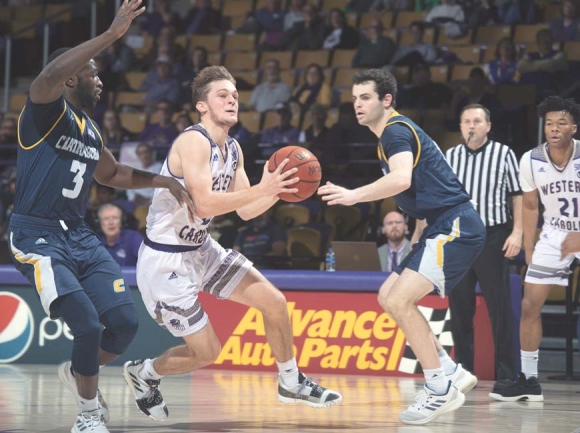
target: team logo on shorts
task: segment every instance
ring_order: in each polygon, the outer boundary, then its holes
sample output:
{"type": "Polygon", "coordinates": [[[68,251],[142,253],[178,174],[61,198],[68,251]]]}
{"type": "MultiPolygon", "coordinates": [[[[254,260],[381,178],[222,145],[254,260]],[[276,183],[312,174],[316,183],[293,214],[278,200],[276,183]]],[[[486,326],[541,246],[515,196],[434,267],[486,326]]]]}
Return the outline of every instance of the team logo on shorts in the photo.
{"type": "Polygon", "coordinates": [[[0,292],[0,363],[9,363],[18,359],[26,353],[32,341],[34,332],[34,321],[31,309],[26,302],[21,297],[9,292],[0,292]]]}
{"type": "Polygon", "coordinates": [[[181,322],[177,319],[171,319],[170,322],[171,326],[176,329],[181,331],[185,329],[185,326],[181,324],[181,322]]]}

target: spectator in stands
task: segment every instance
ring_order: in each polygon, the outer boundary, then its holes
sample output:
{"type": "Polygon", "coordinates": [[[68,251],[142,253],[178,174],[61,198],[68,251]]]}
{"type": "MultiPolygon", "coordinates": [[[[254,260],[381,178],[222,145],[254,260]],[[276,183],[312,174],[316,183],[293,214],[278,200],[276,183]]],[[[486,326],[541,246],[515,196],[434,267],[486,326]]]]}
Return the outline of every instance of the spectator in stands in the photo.
{"type": "Polygon", "coordinates": [[[187,113],[188,112],[182,112],[177,118],[175,122],[177,132],[179,133],[185,130],[187,127],[191,126],[192,122],[191,119],[187,113]]]}
{"type": "Polygon", "coordinates": [[[292,28],[295,24],[304,20],[303,12],[302,11],[306,0],[291,0],[289,6],[288,10],[286,13],[284,20],[284,31],[287,31],[292,28]]]}
{"type": "Polygon", "coordinates": [[[292,90],[287,84],[280,79],[280,65],[277,59],[270,59],[265,62],[263,77],[263,82],[257,85],[252,92],[249,102],[249,109],[261,112],[269,111],[275,108],[277,104],[287,102],[291,96],[292,90]]]}
{"type": "Polygon", "coordinates": [[[161,55],[168,55],[174,62],[172,70],[174,75],[177,75],[182,69],[182,65],[185,55],[185,51],[184,47],[176,42],[177,34],[176,26],[170,25],[163,26],[159,35],[155,41],[155,45],[157,50],[157,58],[161,55]]]}
{"type": "Polygon", "coordinates": [[[158,37],[164,25],[172,25],[177,29],[179,26],[179,16],[170,9],[170,4],[169,0],[154,0],[154,9],[145,16],[145,21],[142,28],[145,32],[154,37],[158,37]]]}
{"type": "Polygon", "coordinates": [[[389,37],[383,35],[383,24],[381,19],[375,19],[373,23],[366,29],[365,36],[362,40],[353,59],[352,66],[355,68],[379,68],[389,64],[396,49],[395,42],[389,37]]]}
{"type": "Polygon", "coordinates": [[[454,92],[445,122],[445,127],[451,131],[459,131],[459,121],[461,112],[464,107],[469,104],[480,104],[487,108],[491,114],[491,122],[496,130],[501,126],[502,109],[501,104],[493,92],[482,68],[478,67],[474,67],[470,72],[469,77],[466,84],[457,86],[454,92]]]}
{"type": "Polygon", "coordinates": [[[424,63],[433,64],[437,59],[438,55],[436,47],[432,44],[423,42],[424,24],[419,21],[415,21],[410,26],[408,30],[411,34],[412,38],[412,42],[408,45],[400,46],[395,53],[390,63],[397,66],[402,65],[413,65],[417,63],[424,63]]]}
{"type": "Polygon", "coordinates": [[[282,41],[285,13],[281,8],[281,0],[266,0],[265,6],[248,15],[248,20],[236,31],[240,33],[263,33],[261,49],[267,49],[274,50],[279,48],[282,41]]]}
{"type": "Polygon", "coordinates": [[[134,66],[136,59],[135,53],[133,51],[125,42],[123,38],[121,38],[114,42],[113,44],[106,48],[102,54],[107,60],[112,72],[117,73],[123,73],[129,71],[134,66]]]}
{"type": "Polygon", "coordinates": [[[547,96],[558,94],[558,82],[564,81],[560,78],[568,69],[568,63],[565,51],[553,50],[553,37],[551,29],[543,29],[537,32],[536,39],[538,47],[538,51],[525,54],[523,58],[517,63],[517,69],[521,76],[520,82],[524,84],[529,83],[536,85],[542,99],[547,96]]]}
{"type": "Polygon", "coordinates": [[[406,11],[412,9],[413,3],[411,0],[374,0],[367,11],[372,12],[398,11],[406,11]]]}
{"type": "Polygon", "coordinates": [[[163,55],[157,58],[155,74],[150,72],[141,86],[139,90],[147,92],[144,98],[144,102],[149,106],[157,104],[164,99],[173,103],[175,103],[179,100],[181,90],[178,80],[171,75],[171,66],[172,62],[169,56],[163,55]]]}
{"type": "Polygon", "coordinates": [[[370,131],[368,127],[359,124],[356,117],[354,107],[351,102],[345,102],[340,104],[339,108],[338,121],[329,130],[327,138],[328,145],[332,147],[332,155],[336,161],[346,161],[349,155],[348,144],[357,143],[376,143],[376,136],[370,131]]]}
{"type": "Polygon", "coordinates": [[[497,44],[495,55],[496,58],[485,65],[483,69],[489,82],[492,84],[514,84],[520,81],[520,75],[517,69],[516,48],[513,40],[509,37],[504,37],[497,44]]]}
{"type": "MultiPolygon", "coordinates": [[[[135,152],[141,164],[140,169],[153,173],[159,174],[164,163],[155,161],[152,148],[147,142],[142,142],[136,147],[135,152]]],[[[126,192],[128,200],[133,202],[136,206],[146,204],[150,204],[152,198],[155,191],[154,187],[146,189],[139,189],[129,190],[126,192]]]]}
{"type": "Polygon", "coordinates": [[[433,7],[427,15],[425,21],[433,24],[446,34],[446,36],[451,38],[458,37],[463,33],[463,28],[465,21],[465,17],[463,9],[460,5],[455,4],[455,0],[441,0],[441,4],[433,7]]]}
{"type": "Polygon", "coordinates": [[[580,41],[580,21],[577,16],[577,8],[575,3],[571,0],[564,0],[561,11],[562,16],[556,19],[549,25],[553,33],[554,39],[556,42],[575,41],[580,41]]]}
{"type": "Polygon", "coordinates": [[[132,141],[132,134],[122,127],[119,115],[117,111],[113,109],[108,109],[104,112],[102,126],[102,136],[105,146],[118,157],[122,143],[132,141]]]}
{"type": "Polygon", "coordinates": [[[197,34],[205,34],[218,33],[222,26],[222,15],[220,11],[212,7],[211,0],[196,0],[195,5],[186,15],[182,22],[183,33],[190,35],[197,34]]]}
{"type": "Polygon", "coordinates": [[[199,72],[206,67],[210,66],[208,62],[208,52],[206,48],[202,46],[196,46],[191,53],[191,56],[187,56],[181,77],[179,79],[181,87],[181,93],[180,102],[183,104],[191,101],[191,84],[199,72]]]}
{"type": "Polygon", "coordinates": [[[306,68],[304,74],[304,83],[296,89],[291,99],[299,104],[302,110],[306,111],[312,104],[317,103],[328,106],[332,105],[332,91],[329,85],[325,82],[325,78],[323,69],[320,65],[313,63],[306,68]]]}
{"type": "Polygon", "coordinates": [[[493,1],[494,0],[480,0],[473,3],[467,12],[467,22],[469,27],[473,29],[477,28],[478,26],[497,25],[500,21],[497,9],[493,1]]]}
{"type": "Polygon", "coordinates": [[[139,249],[143,240],[143,236],[139,232],[123,227],[123,210],[115,204],[107,203],[99,207],[98,214],[100,233],[99,238],[107,250],[116,262],[121,266],[136,266],[139,249]]]}
{"type": "Polygon", "coordinates": [[[156,147],[165,148],[165,152],[158,150],[157,155],[158,158],[164,158],[173,140],[174,140],[178,133],[175,125],[172,121],[173,107],[169,101],[165,100],[161,100],[157,105],[157,113],[158,123],[151,123],[147,125],[137,138],[140,141],[146,141],[156,147]]]}
{"type": "Polygon", "coordinates": [[[403,108],[424,109],[439,109],[447,107],[452,97],[452,92],[450,88],[443,84],[431,81],[431,72],[429,66],[425,64],[416,64],[412,70],[412,84],[403,87],[398,96],[397,107],[403,108]]]}
{"type": "Polygon", "coordinates": [[[322,48],[324,29],[324,24],[318,15],[318,11],[314,5],[308,3],[303,6],[303,20],[294,24],[292,28],[285,32],[282,39],[282,47],[287,50],[316,50],[322,48]]]}
{"type": "Polygon", "coordinates": [[[264,143],[275,144],[279,145],[284,144],[297,143],[300,134],[300,130],[292,125],[291,126],[292,112],[288,104],[280,104],[276,107],[277,125],[267,129],[263,133],[261,141],[264,143]]]}
{"type": "Polygon", "coordinates": [[[230,128],[228,135],[236,140],[243,147],[244,155],[248,154],[246,147],[250,142],[252,138],[252,134],[243,126],[239,120],[237,124],[230,128]]]}
{"type": "Polygon", "coordinates": [[[359,42],[359,32],[347,24],[346,17],[343,11],[337,8],[332,8],[329,14],[329,24],[325,30],[323,44],[323,49],[355,49],[359,42]]]}
{"type": "Polygon", "coordinates": [[[298,141],[301,143],[309,143],[309,149],[317,156],[321,153],[319,148],[324,147],[329,130],[326,126],[326,123],[328,115],[328,111],[327,107],[321,104],[315,103],[310,108],[307,113],[311,125],[300,133],[298,141]]]}
{"type": "Polygon", "coordinates": [[[383,220],[382,233],[386,238],[387,242],[378,248],[379,257],[382,271],[387,272],[392,272],[396,270],[398,266],[411,251],[411,243],[406,237],[408,227],[403,214],[398,211],[391,211],[386,214],[383,220]]]}
{"type": "Polygon", "coordinates": [[[506,25],[510,25],[517,24],[523,22],[522,15],[521,0],[509,0],[500,4],[498,8],[498,14],[500,19],[500,23],[506,25]]]}
{"type": "Polygon", "coordinates": [[[17,144],[17,119],[14,117],[9,117],[5,116],[2,120],[0,124],[0,144],[17,144]]]}
{"type": "Polygon", "coordinates": [[[281,225],[271,218],[273,209],[269,209],[261,215],[251,220],[248,227],[239,232],[234,243],[234,249],[242,253],[256,263],[256,260],[260,261],[263,256],[286,256],[287,235],[285,230],[281,225]]]}

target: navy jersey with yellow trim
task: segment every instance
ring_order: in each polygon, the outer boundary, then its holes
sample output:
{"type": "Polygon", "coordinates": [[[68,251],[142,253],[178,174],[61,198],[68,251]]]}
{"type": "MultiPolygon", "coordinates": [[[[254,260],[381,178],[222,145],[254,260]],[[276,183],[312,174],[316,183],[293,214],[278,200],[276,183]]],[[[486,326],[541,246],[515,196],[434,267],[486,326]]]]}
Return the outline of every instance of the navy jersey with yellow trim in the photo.
{"type": "Polygon", "coordinates": [[[17,160],[14,213],[48,219],[63,220],[76,220],[84,217],[92,178],[103,148],[101,133],[95,123],[83,112],[73,107],[62,97],[55,101],[47,104],[35,104],[28,98],[25,106],[20,115],[18,123],[18,138],[19,144],[17,160]]]}
{"type": "Polygon", "coordinates": [[[391,116],[381,136],[378,151],[382,169],[385,175],[389,172],[388,159],[400,152],[409,151],[413,153],[414,163],[411,187],[394,197],[397,204],[405,213],[415,218],[433,221],[446,210],[466,202],[470,201],[470,197],[452,170],[438,146],[424,131],[411,120],[395,111],[391,116]]]}

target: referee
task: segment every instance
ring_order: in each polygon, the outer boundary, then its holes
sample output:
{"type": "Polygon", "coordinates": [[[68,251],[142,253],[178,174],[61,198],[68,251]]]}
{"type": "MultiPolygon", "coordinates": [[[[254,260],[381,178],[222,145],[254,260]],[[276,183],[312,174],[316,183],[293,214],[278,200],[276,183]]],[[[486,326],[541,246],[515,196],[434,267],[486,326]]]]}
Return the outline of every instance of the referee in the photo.
{"type": "Polygon", "coordinates": [[[446,159],[473,200],[486,227],[486,242],[481,254],[449,296],[451,315],[451,328],[455,346],[456,362],[461,363],[466,370],[474,371],[474,336],[473,319],[475,312],[475,287],[478,280],[489,311],[495,349],[496,390],[509,384],[514,378],[514,337],[508,264],[506,258],[514,257],[519,253],[522,242],[522,192],[518,179],[519,166],[514,153],[508,146],[489,139],[488,134],[491,127],[489,110],[480,104],[469,104],[463,108],[460,117],[460,129],[466,144],[461,144],[446,151],[446,159]],[[512,201],[513,214],[508,207],[508,196],[512,201]]]}

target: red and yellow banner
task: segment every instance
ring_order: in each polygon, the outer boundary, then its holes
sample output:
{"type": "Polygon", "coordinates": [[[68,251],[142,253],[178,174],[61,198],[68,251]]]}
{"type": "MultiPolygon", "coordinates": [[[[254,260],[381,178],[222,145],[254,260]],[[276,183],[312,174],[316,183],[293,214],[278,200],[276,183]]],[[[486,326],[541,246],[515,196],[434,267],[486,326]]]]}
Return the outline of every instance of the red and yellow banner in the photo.
{"type": "MultiPolygon", "coordinates": [[[[310,373],[332,373],[407,376],[418,373],[418,363],[406,343],[405,336],[392,318],[382,310],[378,303],[376,293],[313,292],[287,292],[288,310],[291,319],[295,353],[299,368],[310,373]]],[[[258,310],[228,301],[221,301],[201,293],[201,301],[222,344],[222,352],[212,368],[276,371],[275,360],[266,339],[263,318],[258,310]]],[[[476,366],[476,371],[481,379],[493,379],[493,348],[485,304],[479,301],[476,316],[476,353],[485,354],[485,358],[480,357],[476,366]]],[[[431,294],[420,301],[420,309],[443,345],[450,349],[444,342],[450,338],[448,330],[448,301],[431,294]]]]}

